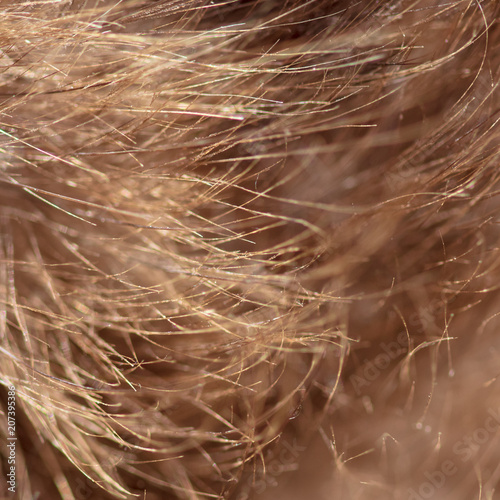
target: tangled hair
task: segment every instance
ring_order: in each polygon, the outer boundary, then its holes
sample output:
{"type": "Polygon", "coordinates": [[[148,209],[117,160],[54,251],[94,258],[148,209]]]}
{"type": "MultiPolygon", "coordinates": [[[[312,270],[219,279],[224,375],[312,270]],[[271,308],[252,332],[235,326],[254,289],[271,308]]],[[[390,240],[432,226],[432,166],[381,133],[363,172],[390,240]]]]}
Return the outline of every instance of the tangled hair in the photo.
{"type": "Polygon", "coordinates": [[[497,499],[500,479],[499,293],[500,79],[500,4],[495,0],[5,0],[0,5],[0,395],[2,476],[0,492],[9,497],[9,397],[15,392],[15,494],[19,499],[236,499],[497,499]]]}

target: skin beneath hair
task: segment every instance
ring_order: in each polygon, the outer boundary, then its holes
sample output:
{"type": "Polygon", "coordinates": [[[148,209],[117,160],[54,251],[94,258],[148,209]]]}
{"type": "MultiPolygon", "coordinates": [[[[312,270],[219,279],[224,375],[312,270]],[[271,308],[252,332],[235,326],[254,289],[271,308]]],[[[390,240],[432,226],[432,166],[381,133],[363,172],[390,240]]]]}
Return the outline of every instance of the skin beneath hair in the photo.
{"type": "Polygon", "coordinates": [[[8,496],[8,388],[16,387],[16,496],[21,499],[238,499],[496,499],[500,474],[498,432],[500,422],[498,285],[500,259],[498,226],[500,13],[497,1],[348,1],[64,0],[1,2],[0,41],[0,392],[2,477],[0,491],[8,496]]]}

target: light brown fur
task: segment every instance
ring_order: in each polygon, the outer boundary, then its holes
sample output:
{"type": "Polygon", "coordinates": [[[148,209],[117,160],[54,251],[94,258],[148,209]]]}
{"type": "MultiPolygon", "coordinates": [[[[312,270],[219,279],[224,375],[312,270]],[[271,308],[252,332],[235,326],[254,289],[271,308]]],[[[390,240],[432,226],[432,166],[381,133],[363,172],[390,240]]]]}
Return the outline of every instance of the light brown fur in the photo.
{"type": "MultiPolygon", "coordinates": [[[[493,499],[498,497],[498,338],[498,186],[500,29],[498,3],[433,0],[373,2],[323,1],[77,0],[46,2],[3,2],[0,24],[0,406],[6,416],[7,387],[16,386],[17,498],[164,498],[409,499],[493,499]]],[[[7,438],[7,422],[0,425],[0,436],[7,438]]],[[[2,443],[5,476],[8,451],[2,443]]]]}

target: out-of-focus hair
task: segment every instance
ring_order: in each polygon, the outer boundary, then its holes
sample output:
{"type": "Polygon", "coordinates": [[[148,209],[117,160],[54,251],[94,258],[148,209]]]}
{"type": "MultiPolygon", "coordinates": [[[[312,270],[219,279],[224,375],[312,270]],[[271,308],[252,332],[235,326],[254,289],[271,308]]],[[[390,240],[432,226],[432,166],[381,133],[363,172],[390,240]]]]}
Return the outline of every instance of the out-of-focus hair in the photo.
{"type": "Polygon", "coordinates": [[[0,386],[2,485],[8,495],[7,393],[13,385],[16,393],[16,492],[20,499],[197,498],[376,499],[489,499],[498,498],[500,408],[499,271],[500,50],[499,3],[493,0],[349,1],[313,0],[30,0],[0,2],[0,386]]]}

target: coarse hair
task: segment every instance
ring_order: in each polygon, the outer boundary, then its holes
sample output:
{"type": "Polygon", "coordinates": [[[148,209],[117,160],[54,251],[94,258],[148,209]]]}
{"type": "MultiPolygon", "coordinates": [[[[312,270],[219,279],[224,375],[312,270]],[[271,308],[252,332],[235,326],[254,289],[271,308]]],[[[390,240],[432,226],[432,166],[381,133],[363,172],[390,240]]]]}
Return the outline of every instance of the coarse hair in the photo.
{"type": "Polygon", "coordinates": [[[15,490],[19,499],[271,499],[490,499],[499,498],[500,354],[498,285],[500,281],[499,216],[500,4],[493,0],[11,0],[0,2],[0,424],[3,494],[9,496],[10,445],[15,448],[15,490]]]}

